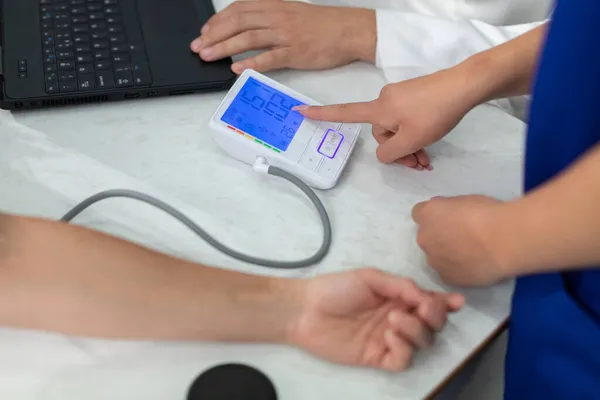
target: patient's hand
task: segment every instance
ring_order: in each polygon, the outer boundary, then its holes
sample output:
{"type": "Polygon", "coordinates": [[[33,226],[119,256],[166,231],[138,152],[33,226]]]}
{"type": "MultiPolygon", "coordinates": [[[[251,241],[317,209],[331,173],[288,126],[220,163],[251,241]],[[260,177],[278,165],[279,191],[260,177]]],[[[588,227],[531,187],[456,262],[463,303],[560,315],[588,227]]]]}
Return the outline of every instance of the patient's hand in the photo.
{"type": "Polygon", "coordinates": [[[263,50],[260,54],[233,64],[232,68],[235,73],[240,73],[247,69],[254,69],[262,72],[275,69],[288,68],[311,70],[332,68],[358,60],[374,62],[376,45],[376,23],[374,10],[356,8],[328,7],[296,2],[247,0],[235,2],[211,18],[202,29],[201,36],[192,42],[191,49],[206,61],[212,61],[254,50],[263,50]]]}
{"type": "Polygon", "coordinates": [[[459,310],[465,301],[461,295],[426,292],[419,288],[409,279],[398,277],[371,268],[355,271],[326,275],[311,279],[302,287],[300,317],[296,319],[290,330],[291,343],[329,361],[350,365],[372,367],[396,371],[402,370],[408,367],[416,350],[428,347],[432,344],[436,333],[445,325],[448,313],[459,310]]]}

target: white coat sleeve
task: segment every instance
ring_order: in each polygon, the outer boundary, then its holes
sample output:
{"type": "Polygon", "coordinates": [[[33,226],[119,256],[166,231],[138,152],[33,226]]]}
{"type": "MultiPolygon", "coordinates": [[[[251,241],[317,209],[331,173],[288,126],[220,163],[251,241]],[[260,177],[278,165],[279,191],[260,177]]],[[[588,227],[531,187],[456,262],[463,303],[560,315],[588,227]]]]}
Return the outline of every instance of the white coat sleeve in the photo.
{"type": "Polygon", "coordinates": [[[377,66],[381,68],[406,67],[433,67],[440,69],[455,65],[472,55],[500,44],[518,36],[546,22],[542,21],[512,26],[496,26],[475,20],[446,19],[393,10],[377,10],[377,66]]]}
{"type": "MultiPolygon", "coordinates": [[[[439,18],[393,10],[377,10],[377,29],[378,39],[376,57],[376,63],[383,71],[388,82],[394,82],[429,73],[456,65],[472,55],[510,40],[546,22],[542,21],[512,26],[496,26],[475,20],[460,20],[439,18]]],[[[500,99],[489,102],[521,120],[526,120],[530,96],[519,96],[507,99],[500,99]]]]}

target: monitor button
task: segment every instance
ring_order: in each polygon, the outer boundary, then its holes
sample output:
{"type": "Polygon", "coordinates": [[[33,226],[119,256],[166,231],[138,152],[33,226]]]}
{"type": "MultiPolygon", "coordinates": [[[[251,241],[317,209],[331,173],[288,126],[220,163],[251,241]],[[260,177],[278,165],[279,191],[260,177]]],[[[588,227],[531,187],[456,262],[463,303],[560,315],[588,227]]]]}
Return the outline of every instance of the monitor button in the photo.
{"type": "Polygon", "coordinates": [[[317,151],[321,154],[328,158],[333,159],[337,154],[341,144],[344,140],[344,136],[340,133],[332,129],[328,129],[325,134],[324,138],[322,139],[317,151]]]}
{"type": "Polygon", "coordinates": [[[304,154],[300,160],[299,164],[303,167],[312,171],[316,171],[323,157],[310,149],[308,149],[304,154]]]}

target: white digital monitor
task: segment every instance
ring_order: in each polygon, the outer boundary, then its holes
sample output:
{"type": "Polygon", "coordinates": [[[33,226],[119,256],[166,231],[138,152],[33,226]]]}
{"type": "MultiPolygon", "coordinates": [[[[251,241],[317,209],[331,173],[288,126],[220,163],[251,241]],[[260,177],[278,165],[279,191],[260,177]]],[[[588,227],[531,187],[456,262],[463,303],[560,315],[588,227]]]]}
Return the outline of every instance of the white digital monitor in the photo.
{"type": "Polygon", "coordinates": [[[266,159],[268,164],[278,167],[296,176],[312,187],[319,189],[328,189],[335,186],[354,149],[360,130],[360,124],[337,123],[311,120],[292,110],[295,105],[320,105],[317,102],[253,70],[246,70],[238,79],[219,106],[209,123],[215,140],[223,149],[233,157],[253,166],[259,156],[266,159]]]}

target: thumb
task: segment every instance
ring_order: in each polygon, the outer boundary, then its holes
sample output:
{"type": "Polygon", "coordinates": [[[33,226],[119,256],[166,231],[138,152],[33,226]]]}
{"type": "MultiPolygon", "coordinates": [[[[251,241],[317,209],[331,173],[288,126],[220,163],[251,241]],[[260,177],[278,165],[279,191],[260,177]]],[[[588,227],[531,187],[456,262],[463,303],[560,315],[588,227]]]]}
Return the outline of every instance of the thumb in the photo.
{"type": "Polygon", "coordinates": [[[363,123],[365,122],[374,123],[375,119],[376,108],[373,101],[369,102],[363,102],[340,104],[324,106],[299,106],[293,109],[296,110],[302,115],[310,119],[334,122],[363,123]]]}
{"type": "Polygon", "coordinates": [[[414,140],[414,138],[408,138],[406,134],[402,132],[400,127],[398,131],[388,140],[380,144],[376,153],[378,160],[383,163],[388,164],[396,161],[406,156],[417,152],[425,147],[421,140],[414,140]]]}

